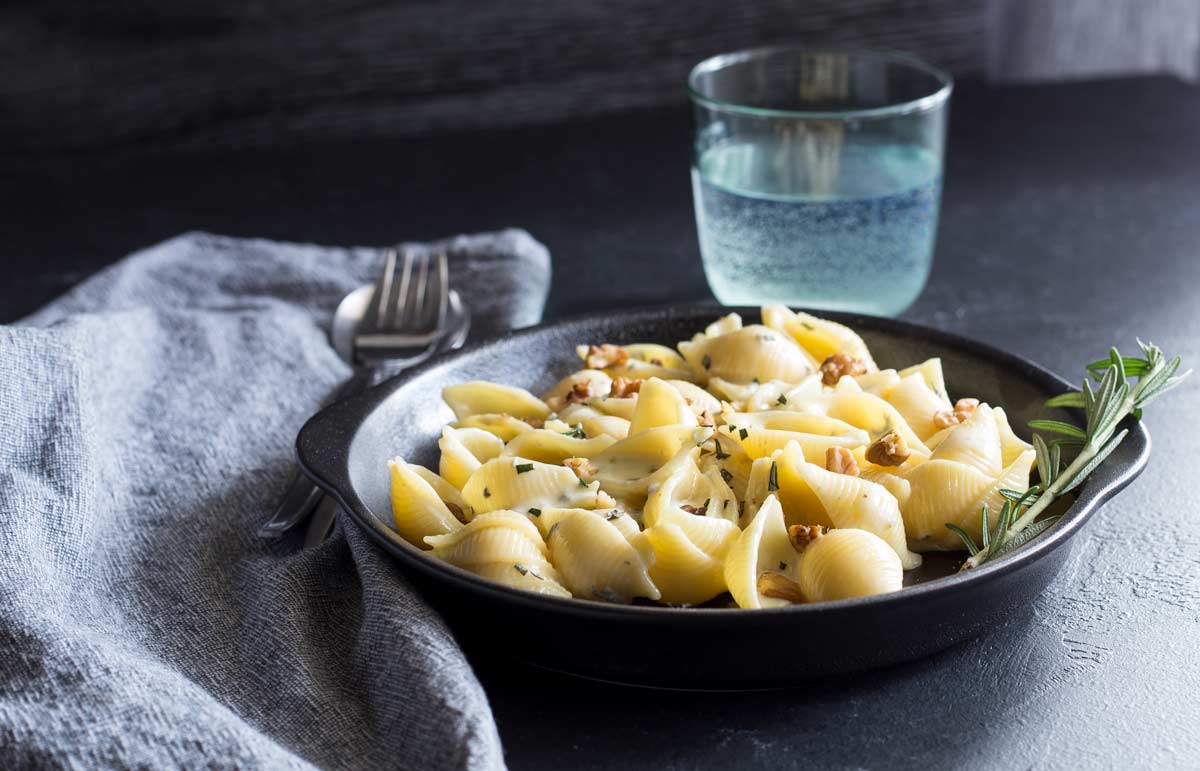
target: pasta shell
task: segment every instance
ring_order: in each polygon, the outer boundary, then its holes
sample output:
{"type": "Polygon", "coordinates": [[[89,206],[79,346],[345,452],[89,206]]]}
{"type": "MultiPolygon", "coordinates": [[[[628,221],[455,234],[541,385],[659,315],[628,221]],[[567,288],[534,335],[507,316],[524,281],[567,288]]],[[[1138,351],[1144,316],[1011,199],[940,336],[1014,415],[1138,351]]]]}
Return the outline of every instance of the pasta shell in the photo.
{"type": "Polygon", "coordinates": [[[460,491],[446,480],[432,471],[421,466],[413,464],[408,464],[407,468],[422,478],[454,514],[456,508],[463,513],[463,518],[469,521],[474,515],[474,511],[463,499],[460,491]]]}
{"type": "Polygon", "coordinates": [[[761,595],[758,590],[758,576],[764,572],[777,572],[794,581],[800,557],[790,543],[781,508],[774,496],[770,496],[759,509],[751,523],[738,537],[726,556],[724,567],[725,583],[740,608],[778,607],[790,604],[787,600],[761,595]]]}
{"type": "Polygon", "coordinates": [[[944,408],[949,408],[951,404],[946,387],[941,359],[935,356],[919,364],[902,369],[898,374],[900,378],[905,378],[918,373],[930,389],[939,399],[942,403],[944,408]]]}
{"type": "Polygon", "coordinates": [[[780,304],[762,307],[762,318],[765,325],[788,335],[819,364],[832,354],[844,353],[860,359],[870,372],[878,369],[869,350],[859,335],[846,326],[801,312],[793,312],[780,304]]]}
{"type": "Polygon", "coordinates": [[[1032,445],[1019,438],[1014,432],[1010,425],[1005,411],[1000,407],[993,407],[992,413],[997,425],[998,434],[1001,447],[1002,463],[1006,468],[1024,453],[1032,449],[1032,445]]]}
{"type": "Polygon", "coordinates": [[[968,420],[951,428],[931,456],[931,460],[945,460],[965,464],[990,477],[998,476],[1003,468],[1003,455],[996,421],[989,406],[981,403],[968,420]]]}
{"type": "Polygon", "coordinates": [[[519,419],[507,414],[480,414],[468,416],[449,425],[454,428],[477,428],[493,434],[505,442],[522,433],[532,430],[531,425],[519,419]]]}
{"type": "Polygon", "coordinates": [[[470,476],[462,491],[464,500],[478,513],[500,510],[513,510],[526,511],[530,508],[568,507],[595,508],[603,505],[606,496],[599,492],[599,483],[583,484],[571,470],[561,466],[542,463],[527,459],[506,456],[494,459],[484,464],[470,476]]]}
{"type": "Polygon", "coordinates": [[[612,377],[602,370],[584,369],[571,374],[561,380],[543,394],[542,399],[550,409],[558,411],[567,406],[566,398],[577,386],[582,385],[586,388],[587,393],[597,396],[606,396],[611,392],[612,384],[612,377]]]}
{"type": "Polygon", "coordinates": [[[564,585],[577,597],[615,602],[628,603],[635,597],[657,599],[661,596],[648,574],[649,566],[653,561],[653,552],[647,543],[641,551],[616,527],[604,518],[593,513],[575,510],[563,514],[550,529],[547,541],[552,561],[563,578],[564,585]]]}
{"type": "Polygon", "coordinates": [[[679,344],[680,352],[700,377],[718,377],[722,379],[737,382],[782,380],[791,383],[797,383],[815,371],[815,365],[809,357],[788,338],[761,325],[752,325],[714,337],[704,337],[679,344]]]}
{"type": "Polygon", "coordinates": [[[886,399],[889,393],[902,379],[895,369],[887,369],[856,376],[852,379],[863,391],[874,394],[886,399]]]}
{"type": "Polygon", "coordinates": [[[646,430],[617,442],[592,459],[592,463],[597,469],[597,478],[606,492],[637,505],[644,501],[650,484],[654,482],[663,466],[680,452],[685,445],[695,448],[708,439],[712,431],[680,426],[668,426],[646,430]]]}
{"type": "Polygon", "coordinates": [[[638,396],[637,405],[630,419],[630,434],[637,434],[656,427],[681,425],[691,427],[696,426],[696,416],[686,402],[680,391],[664,381],[657,378],[650,378],[642,383],[638,396]]]}
{"type": "Polygon", "coordinates": [[[511,563],[489,563],[473,567],[470,572],[492,581],[532,593],[569,598],[572,594],[557,581],[543,574],[544,566],[538,565],[528,566],[518,562],[511,563]]]}
{"type": "Polygon", "coordinates": [[[970,514],[972,505],[986,494],[993,483],[993,478],[969,465],[947,460],[933,459],[913,469],[906,477],[911,487],[911,493],[902,510],[909,547],[915,551],[950,550],[961,548],[961,542],[944,525],[949,522],[957,524],[970,514]]]}
{"type": "Polygon", "coordinates": [[[588,437],[607,435],[619,440],[628,437],[630,423],[627,419],[615,416],[607,415],[585,404],[573,404],[563,409],[559,414],[561,419],[569,424],[581,426],[588,437]]]}
{"type": "Polygon", "coordinates": [[[580,439],[553,431],[542,429],[536,429],[517,436],[504,447],[501,455],[524,458],[544,463],[558,465],[570,457],[592,458],[612,445],[617,441],[608,435],[601,435],[588,439],[580,439]]]}
{"type": "Polygon", "coordinates": [[[940,428],[934,421],[934,415],[940,411],[947,409],[945,402],[933,391],[919,373],[913,373],[901,379],[898,384],[887,393],[886,399],[899,413],[905,421],[922,440],[927,439],[938,432],[940,428]]]}
{"type": "Polygon", "coordinates": [[[543,419],[550,413],[550,409],[543,401],[524,389],[517,387],[483,381],[472,381],[443,388],[442,398],[452,410],[457,419],[461,420],[471,415],[488,414],[507,414],[517,418],[532,418],[543,419]]]}
{"type": "Polygon", "coordinates": [[[681,380],[666,380],[668,384],[678,391],[695,416],[699,416],[706,412],[713,416],[721,413],[721,404],[719,400],[707,391],[692,383],[681,380]]]}
{"type": "Polygon", "coordinates": [[[439,471],[442,477],[457,489],[461,489],[470,475],[484,462],[498,456],[504,450],[504,441],[492,433],[482,429],[469,427],[458,429],[446,425],[443,429],[439,445],[441,452],[439,471]]]}
{"type": "Polygon", "coordinates": [[[657,483],[649,494],[642,512],[643,523],[648,527],[667,521],[686,520],[685,530],[706,544],[724,537],[725,525],[710,525],[704,520],[719,519],[730,525],[736,518],[737,503],[731,490],[719,476],[710,476],[703,474],[697,464],[699,448],[685,448],[661,470],[661,481],[657,483]],[[685,505],[695,511],[704,510],[707,514],[698,516],[683,509],[685,505]],[[701,525],[695,525],[695,520],[701,520],[701,525]]]}
{"type": "Polygon", "coordinates": [[[417,469],[398,457],[388,462],[390,477],[390,492],[395,530],[408,542],[420,548],[425,548],[424,538],[453,532],[463,527],[431,485],[413,469],[417,469]]]}
{"type": "Polygon", "coordinates": [[[705,551],[696,545],[678,524],[660,524],[644,531],[644,536],[654,551],[654,563],[650,569],[650,578],[660,591],[660,599],[667,603],[679,605],[698,604],[714,597],[726,590],[723,568],[725,553],[737,537],[736,527],[729,533],[728,546],[714,554],[705,551]]]}
{"type": "Polygon", "coordinates": [[[817,538],[804,549],[799,565],[799,584],[802,592],[808,602],[822,602],[876,595],[900,590],[903,585],[903,568],[895,551],[874,534],[859,529],[838,529],[829,532],[817,538]]]}
{"type": "Polygon", "coordinates": [[[549,551],[536,527],[522,514],[510,511],[496,511],[480,515],[465,527],[446,535],[428,537],[426,541],[433,550],[430,555],[493,581],[526,591],[559,596],[569,596],[569,592],[561,584],[561,577],[549,561],[549,551]]]}

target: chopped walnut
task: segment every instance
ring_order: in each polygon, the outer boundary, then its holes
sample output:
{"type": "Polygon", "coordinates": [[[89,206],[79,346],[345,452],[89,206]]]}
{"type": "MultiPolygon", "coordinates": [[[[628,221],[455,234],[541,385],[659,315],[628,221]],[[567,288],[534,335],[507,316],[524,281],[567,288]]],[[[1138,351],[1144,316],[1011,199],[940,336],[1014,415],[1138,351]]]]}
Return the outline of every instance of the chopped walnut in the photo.
{"type": "Polygon", "coordinates": [[[583,402],[592,397],[597,395],[592,391],[592,383],[590,380],[575,383],[565,397],[566,404],[583,402]]]}
{"type": "Polygon", "coordinates": [[[612,381],[611,390],[609,396],[617,398],[622,398],[629,397],[639,392],[643,381],[640,379],[628,379],[621,376],[616,376],[612,381]]]}
{"type": "Polygon", "coordinates": [[[543,419],[538,418],[534,417],[527,417],[520,419],[524,422],[536,429],[541,428],[545,425],[543,419]]]}
{"type": "Polygon", "coordinates": [[[578,478],[583,481],[590,481],[599,471],[589,459],[580,457],[572,457],[564,460],[563,465],[573,471],[578,478]]]}
{"type": "Polygon", "coordinates": [[[910,452],[904,439],[897,431],[891,430],[880,437],[866,449],[866,459],[872,463],[883,466],[898,466],[905,462],[910,456],[910,452]]]}
{"type": "Polygon", "coordinates": [[[845,353],[839,352],[826,357],[820,368],[822,375],[822,382],[826,385],[832,386],[837,384],[842,377],[848,375],[853,376],[867,374],[867,368],[862,360],[845,353]]]}
{"type": "Polygon", "coordinates": [[[628,360],[628,352],[620,346],[606,343],[599,346],[589,345],[585,361],[586,366],[591,369],[602,369],[623,364],[628,360]]]}
{"type": "Polygon", "coordinates": [[[939,428],[944,429],[965,422],[971,418],[980,404],[979,399],[969,398],[961,398],[955,404],[953,410],[940,410],[933,414],[933,423],[939,428]]]}
{"type": "Polygon", "coordinates": [[[446,501],[444,503],[447,508],[455,517],[459,521],[465,525],[468,521],[468,520],[464,513],[462,508],[453,502],[446,501]]]}
{"type": "Polygon", "coordinates": [[[826,527],[818,525],[794,525],[788,528],[788,532],[789,540],[794,548],[798,551],[802,551],[813,541],[822,536],[828,531],[826,527]]]}
{"type": "Polygon", "coordinates": [[[825,466],[828,471],[853,476],[859,476],[860,470],[852,453],[846,447],[831,447],[826,449],[825,466]]]}
{"type": "Polygon", "coordinates": [[[768,597],[786,600],[792,603],[804,603],[804,597],[799,585],[785,576],[772,572],[764,572],[759,575],[756,583],[756,587],[759,594],[768,597]]]}
{"type": "Polygon", "coordinates": [[[683,504],[679,507],[687,513],[699,516],[706,516],[709,503],[707,499],[700,507],[693,506],[688,504],[683,504]]]}
{"type": "Polygon", "coordinates": [[[712,427],[715,425],[714,420],[709,410],[705,410],[698,415],[697,416],[697,421],[699,426],[712,427]]]}
{"type": "Polygon", "coordinates": [[[957,401],[954,406],[954,414],[959,423],[965,422],[972,417],[975,411],[980,406],[980,400],[973,398],[962,398],[957,401]]]}
{"type": "Polygon", "coordinates": [[[940,429],[944,429],[956,425],[961,421],[952,410],[945,409],[935,412],[932,417],[933,424],[940,429]]]}

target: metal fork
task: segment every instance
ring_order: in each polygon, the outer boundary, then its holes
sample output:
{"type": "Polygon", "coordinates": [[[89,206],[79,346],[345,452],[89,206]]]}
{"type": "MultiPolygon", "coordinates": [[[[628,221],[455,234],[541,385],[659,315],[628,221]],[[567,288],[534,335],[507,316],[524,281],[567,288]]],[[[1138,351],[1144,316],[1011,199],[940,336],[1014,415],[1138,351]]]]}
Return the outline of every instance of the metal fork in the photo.
{"type": "MultiPolygon", "coordinates": [[[[383,275],[375,285],[370,303],[354,338],[353,357],[354,375],[335,392],[331,402],[336,402],[368,387],[384,377],[420,362],[435,353],[445,322],[449,298],[448,263],[446,253],[440,253],[434,258],[405,251],[402,257],[394,250],[387,250],[383,275]]],[[[273,516],[257,530],[261,537],[276,538],[308,519],[323,497],[323,492],[298,470],[273,516]]]]}

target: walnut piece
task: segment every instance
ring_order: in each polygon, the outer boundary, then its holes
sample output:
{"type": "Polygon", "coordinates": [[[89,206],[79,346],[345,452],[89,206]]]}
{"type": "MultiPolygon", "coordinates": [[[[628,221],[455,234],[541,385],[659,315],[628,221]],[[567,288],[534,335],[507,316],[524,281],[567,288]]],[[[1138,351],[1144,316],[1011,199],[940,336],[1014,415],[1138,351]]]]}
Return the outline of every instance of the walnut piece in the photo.
{"type": "Polygon", "coordinates": [[[537,430],[543,427],[544,423],[543,419],[538,418],[534,417],[526,417],[521,419],[521,420],[537,430]]]}
{"type": "Polygon", "coordinates": [[[679,507],[687,513],[699,516],[706,516],[709,503],[707,499],[702,506],[698,507],[687,504],[683,504],[679,507]]]}
{"type": "Polygon", "coordinates": [[[609,396],[617,398],[624,398],[629,397],[639,392],[643,381],[640,379],[628,379],[621,376],[616,376],[612,381],[611,390],[609,396]]]}
{"type": "Polygon", "coordinates": [[[973,398],[961,398],[954,404],[954,414],[959,423],[965,422],[972,416],[980,404],[980,400],[973,398]]]}
{"type": "Polygon", "coordinates": [[[568,404],[583,402],[592,397],[598,395],[593,392],[592,387],[592,381],[588,380],[575,383],[565,397],[565,402],[568,404]]]}
{"type": "Polygon", "coordinates": [[[944,429],[965,422],[971,418],[980,404],[979,399],[969,398],[961,398],[955,404],[953,410],[940,410],[933,415],[933,422],[939,428],[944,429]]]}
{"type": "Polygon", "coordinates": [[[853,476],[859,476],[860,470],[852,453],[846,447],[831,447],[826,449],[825,466],[828,471],[853,476]]]}
{"type": "Polygon", "coordinates": [[[866,451],[866,459],[874,464],[884,466],[898,466],[905,462],[911,454],[903,437],[894,430],[890,430],[870,445],[866,451]]]}
{"type": "Polygon", "coordinates": [[[827,527],[816,525],[794,525],[788,528],[788,532],[789,540],[794,548],[798,551],[802,551],[813,541],[822,536],[827,532],[827,527]]]}
{"type": "Polygon", "coordinates": [[[572,457],[564,460],[563,465],[571,470],[581,481],[590,481],[599,471],[589,459],[580,457],[572,457]]]}
{"type": "Polygon", "coordinates": [[[589,345],[585,361],[587,368],[592,369],[603,369],[624,364],[629,358],[626,350],[620,346],[606,343],[601,345],[589,345]]]}
{"type": "Polygon", "coordinates": [[[697,416],[697,421],[699,426],[708,427],[712,427],[715,425],[714,420],[709,410],[705,410],[698,415],[697,416]]]}
{"type": "Polygon", "coordinates": [[[826,385],[832,386],[837,384],[841,377],[848,375],[853,376],[867,374],[867,368],[862,360],[840,351],[825,358],[820,368],[822,375],[822,382],[826,385]]]}
{"type": "Polygon", "coordinates": [[[772,572],[764,572],[759,575],[756,583],[756,587],[759,594],[768,597],[782,599],[792,603],[804,603],[804,597],[799,585],[781,574],[772,572]]]}
{"type": "Polygon", "coordinates": [[[932,417],[933,424],[940,429],[944,429],[959,424],[959,419],[952,410],[945,409],[935,412],[932,417]]]}

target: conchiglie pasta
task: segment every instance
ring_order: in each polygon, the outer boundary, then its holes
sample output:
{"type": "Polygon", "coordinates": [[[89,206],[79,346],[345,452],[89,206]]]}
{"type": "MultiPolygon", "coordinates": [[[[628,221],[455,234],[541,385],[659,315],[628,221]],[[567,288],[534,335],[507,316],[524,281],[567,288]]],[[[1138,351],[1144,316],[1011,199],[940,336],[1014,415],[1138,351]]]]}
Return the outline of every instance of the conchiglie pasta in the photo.
{"type": "Polygon", "coordinates": [[[607,501],[607,496],[600,492],[598,483],[585,484],[569,469],[562,466],[543,463],[527,459],[503,456],[484,464],[470,476],[462,491],[463,499],[478,513],[499,510],[527,511],[531,508],[560,507],[601,508],[607,501]]]}
{"type": "Polygon", "coordinates": [[[760,508],[747,528],[742,531],[726,556],[724,570],[726,586],[740,608],[761,608],[778,607],[790,604],[787,599],[762,595],[759,590],[759,578],[764,573],[777,573],[795,582],[800,558],[789,539],[781,507],[774,496],[770,496],[760,508]]]}
{"type": "Polygon", "coordinates": [[[815,362],[789,339],[779,333],[759,325],[751,325],[713,337],[701,336],[679,345],[680,352],[700,378],[718,377],[728,381],[741,382],[779,380],[796,384],[815,371],[815,362]]]}
{"type": "Polygon", "coordinates": [[[773,305],[762,308],[763,324],[787,334],[817,362],[822,362],[830,355],[841,353],[857,358],[865,365],[868,371],[875,371],[877,367],[867,347],[859,335],[846,326],[801,312],[793,312],[781,305],[773,305]]]}
{"type": "Polygon", "coordinates": [[[496,511],[480,515],[465,527],[445,535],[427,537],[426,542],[431,548],[432,556],[492,581],[526,591],[564,597],[570,597],[570,593],[561,583],[560,576],[549,560],[549,552],[537,528],[523,515],[512,511],[496,511]]]}
{"type": "Polygon", "coordinates": [[[626,604],[636,597],[659,599],[661,594],[650,578],[648,570],[654,559],[653,549],[640,533],[632,541],[605,518],[591,512],[572,510],[557,518],[548,533],[547,543],[552,561],[561,575],[564,583],[574,596],[626,604]]]}
{"type": "Polygon", "coordinates": [[[533,430],[531,424],[507,414],[481,414],[468,416],[451,424],[452,428],[476,428],[493,434],[505,442],[522,433],[533,430]]]}
{"type": "Polygon", "coordinates": [[[550,409],[543,401],[524,389],[517,387],[483,381],[473,381],[444,388],[442,394],[444,400],[454,413],[457,419],[461,420],[471,415],[490,414],[506,414],[518,418],[530,418],[543,419],[550,413],[550,409]]]}
{"type": "Polygon", "coordinates": [[[805,548],[801,556],[799,570],[799,585],[806,602],[822,602],[856,598],[898,591],[903,587],[903,569],[896,552],[877,536],[867,531],[854,529],[836,529],[819,536],[805,548]]]}
{"type": "Polygon", "coordinates": [[[635,408],[630,418],[629,433],[636,434],[653,428],[682,425],[690,427],[696,425],[696,417],[679,390],[661,379],[651,378],[642,383],[635,408]]]}
{"type": "Polygon", "coordinates": [[[587,439],[581,439],[570,435],[543,429],[523,433],[512,439],[502,450],[502,456],[524,458],[548,464],[561,464],[566,458],[592,458],[618,441],[607,435],[601,435],[587,439]]]}
{"type": "Polygon", "coordinates": [[[390,493],[395,529],[406,541],[423,549],[425,537],[450,533],[462,527],[461,523],[429,483],[419,475],[401,458],[397,457],[388,463],[391,478],[390,493]]]}
{"type": "Polygon", "coordinates": [[[483,429],[468,427],[457,429],[446,425],[443,429],[439,445],[441,453],[439,468],[440,475],[456,488],[461,489],[467,479],[482,463],[498,456],[505,448],[505,442],[494,434],[483,429]]]}

